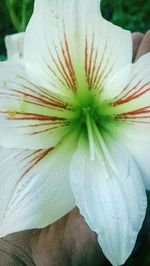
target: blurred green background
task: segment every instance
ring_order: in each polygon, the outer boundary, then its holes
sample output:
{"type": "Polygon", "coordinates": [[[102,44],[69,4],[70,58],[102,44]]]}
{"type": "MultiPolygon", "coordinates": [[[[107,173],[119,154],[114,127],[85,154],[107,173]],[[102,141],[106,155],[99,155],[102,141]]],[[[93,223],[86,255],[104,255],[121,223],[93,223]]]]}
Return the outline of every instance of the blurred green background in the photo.
{"type": "MultiPolygon", "coordinates": [[[[146,32],[150,27],[150,1],[140,0],[102,0],[101,7],[102,12],[104,17],[109,20],[116,24],[121,26],[133,32],[135,31],[146,32]]],[[[10,34],[16,32],[24,31],[32,13],[33,7],[33,0],[0,0],[0,59],[2,60],[6,58],[6,53],[4,43],[4,39],[5,35],[10,34]]],[[[141,232],[134,251],[128,262],[124,265],[129,266],[150,266],[150,216],[149,212],[148,212],[146,221],[141,232]]],[[[107,261],[105,265],[106,266],[110,265],[107,261]]]]}

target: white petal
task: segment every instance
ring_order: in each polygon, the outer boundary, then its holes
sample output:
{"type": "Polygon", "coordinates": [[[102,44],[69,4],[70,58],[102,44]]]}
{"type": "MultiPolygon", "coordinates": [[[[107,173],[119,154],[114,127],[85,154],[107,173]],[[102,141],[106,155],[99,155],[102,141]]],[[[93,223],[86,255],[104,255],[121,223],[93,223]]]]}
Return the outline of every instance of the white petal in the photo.
{"type": "Polygon", "coordinates": [[[112,134],[125,144],[128,149],[132,154],[135,159],[138,166],[141,171],[142,177],[145,183],[146,189],[150,190],[150,170],[149,165],[150,157],[149,153],[150,147],[150,52],[142,57],[133,65],[133,69],[130,77],[130,81],[115,101],[114,106],[111,112],[116,114],[116,117],[119,123],[117,125],[115,129],[111,128],[111,134],[112,134]]]}
{"type": "Polygon", "coordinates": [[[127,134],[125,135],[134,140],[142,140],[143,138],[149,142],[150,140],[150,83],[150,52],[142,57],[133,65],[133,69],[130,78],[130,80],[128,84],[113,103],[114,107],[112,110],[112,113],[116,114],[116,117],[121,123],[123,125],[121,134],[127,134]]]}
{"type": "Polygon", "coordinates": [[[55,90],[59,90],[62,93],[69,90],[73,91],[77,90],[81,95],[83,101],[86,91],[91,87],[99,92],[102,88],[102,85],[106,79],[111,79],[115,73],[125,66],[131,63],[132,57],[132,42],[130,33],[118,27],[113,25],[105,20],[100,16],[98,0],[92,1],[79,0],[63,1],[50,1],[46,0],[42,1],[36,1],[35,9],[27,30],[25,41],[25,59],[28,71],[30,74],[31,69],[35,69],[39,76],[38,82],[43,85],[43,81],[48,88],[50,80],[55,84],[55,90]]]}
{"type": "Polygon", "coordinates": [[[74,36],[68,36],[67,29],[69,24],[72,31],[72,35],[74,35],[75,44],[77,50],[75,50],[77,61],[80,57],[81,53],[79,55],[80,50],[79,46],[79,50],[76,45],[80,46],[78,33],[78,31],[80,36],[80,29],[82,24],[79,25],[77,16],[83,22],[85,17],[92,14],[91,10],[97,15],[100,8],[100,1],[96,0],[92,4],[90,0],[86,1],[81,0],[77,1],[56,1],[50,1],[46,0],[42,1],[35,1],[35,6],[33,15],[27,29],[27,32],[25,40],[25,57],[27,65],[27,69],[29,69],[30,74],[30,67],[35,69],[39,74],[39,82],[43,84],[48,86],[49,80],[55,84],[56,84],[56,91],[58,86],[61,92],[67,89],[75,90],[76,84],[75,84],[77,76],[75,77],[74,68],[70,48],[71,50],[70,44],[68,39],[72,38],[74,36]],[[75,22],[79,26],[79,30],[73,23],[75,22]],[[30,47],[32,47],[32,53],[30,48],[30,47]],[[76,36],[78,40],[75,40],[76,36]]]}
{"type": "Polygon", "coordinates": [[[24,57],[24,33],[19,33],[15,34],[9,35],[5,37],[5,43],[7,51],[7,58],[10,59],[20,59],[24,57]]]}
{"type": "Polygon", "coordinates": [[[58,95],[50,93],[50,92],[43,88],[35,85],[29,81],[23,67],[12,63],[6,63],[4,67],[1,68],[0,79],[0,144],[6,147],[32,149],[43,149],[55,146],[70,129],[70,114],[75,113],[66,106],[70,106],[61,99],[58,95]]]}
{"type": "Polygon", "coordinates": [[[128,85],[130,77],[132,66],[132,64],[129,64],[124,67],[120,69],[122,70],[116,72],[112,78],[108,79],[105,80],[103,84],[103,92],[102,97],[106,100],[110,99],[109,100],[113,99],[118,96],[127,85],[128,85]]]}
{"type": "Polygon", "coordinates": [[[143,137],[143,141],[134,141],[127,139],[123,139],[124,143],[128,149],[129,150],[136,161],[137,165],[138,166],[145,185],[145,188],[148,190],[150,190],[150,143],[145,142],[143,137]]]}
{"type": "Polygon", "coordinates": [[[97,232],[99,242],[105,255],[114,266],[122,265],[130,255],[134,247],[136,239],[144,218],[146,209],[146,195],[142,180],[136,165],[131,157],[125,149],[111,139],[111,141],[108,146],[119,170],[120,176],[116,176],[109,168],[109,163],[104,165],[97,159],[91,162],[90,158],[88,144],[84,138],[81,137],[78,148],[73,158],[71,165],[71,185],[77,204],[85,218],[91,229],[97,232]],[[106,170],[105,166],[107,166],[107,176],[106,174],[106,170]]]}
{"type": "Polygon", "coordinates": [[[74,136],[68,136],[66,140],[54,150],[34,150],[36,151],[25,150],[5,149],[0,152],[0,167],[1,171],[0,180],[1,185],[0,190],[0,237],[1,237],[14,232],[26,230],[34,228],[42,228],[54,222],[72,209],[75,205],[72,194],[69,181],[69,167],[70,159],[76,143],[74,136]]]}

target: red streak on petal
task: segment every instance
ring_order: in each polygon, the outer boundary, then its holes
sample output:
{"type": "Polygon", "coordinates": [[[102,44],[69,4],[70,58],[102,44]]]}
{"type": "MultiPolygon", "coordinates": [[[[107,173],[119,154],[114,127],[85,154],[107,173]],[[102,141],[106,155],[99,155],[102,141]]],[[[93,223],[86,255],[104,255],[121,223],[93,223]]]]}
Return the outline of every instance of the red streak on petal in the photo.
{"type": "Polygon", "coordinates": [[[92,66],[93,56],[94,42],[94,35],[93,33],[92,39],[92,43],[90,51],[89,64],[88,66],[87,77],[89,85],[90,88],[92,84],[91,83],[91,78],[90,78],[92,66]]]}
{"type": "Polygon", "coordinates": [[[115,117],[118,119],[123,119],[127,120],[131,122],[131,120],[135,121],[135,120],[139,119],[142,121],[136,121],[137,124],[137,122],[139,123],[148,124],[150,123],[149,118],[150,120],[150,106],[148,106],[143,108],[142,108],[128,112],[120,114],[115,117]],[[149,121],[143,121],[141,120],[143,119],[147,119],[149,121]]]}
{"type": "Polygon", "coordinates": [[[68,73],[67,74],[66,67],[68,65],[64,64],[67,62],[62,62],[62,60],[61,60],[59,55],[56,49],[55,48],[57,56],[59,64],[60,64],[60,68],[62,69],[62,72],[64,76],[67,83],[71,89],[72,90],[74,90],[74,85],[72,80],[68,73]]]}
{"type": "MultiPolygon", "coordinates": [[[[50,149],[42,151],[43,150],[40,150],[38,151],[42,153],[39,154],[28,163],[27,166],[28,167],[26,171],[23,173],[18,182],[18,184],[20,180],[33,168],[43,159],[49,154],[47,153],[49,153],[55,148],[50,148],[50,149]]],[[[37,151],[35,152],[30,156],[37,154],[35,153],[39,152],[37,151]]],[[[24,160],[28,158],[30,157],[26,157],[24,160]]]]}
{"type": "MultiPolygon", "coordinates": [[[[129,96],[125,98],[123,97],[113,103],[113,105],[119,105],[124,104],[128,102],[136,99],[148,92],[150,91],[150,87],[149,87],[146,89],[145,87],[150,85],[150,82],[146,83],[132,94],[129,96]]],[[[138,84],[134,87],[131,89],[133,90],[137,89],[135,88],[139,85],[139,81],[138,84]]]]}

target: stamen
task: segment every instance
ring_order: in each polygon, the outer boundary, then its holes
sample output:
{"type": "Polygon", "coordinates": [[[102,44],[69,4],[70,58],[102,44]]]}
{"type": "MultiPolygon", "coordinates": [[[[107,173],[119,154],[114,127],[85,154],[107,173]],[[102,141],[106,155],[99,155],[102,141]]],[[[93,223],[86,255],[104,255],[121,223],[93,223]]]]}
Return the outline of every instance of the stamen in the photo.
{"type": "Polygon", "coordinates": [[[104,140],[102,136],[95,123],[94,122],[92,123],[93,129],[97,137],[97,139],[100,145],[105,156],[105,157],[109,163],[110,166],[116,175],[119,176],[118,168],[117,167],[111,155],[109,149],[108,151],[107,145],[106,145],[104,140]]]}
{"type": "Polygon", "coordinates": [[[88,108],[83,108],[83,111],[86,119],[86,123],[88,134],[89,141],[90,151],[90,156],[91,160],[94,160],[95,158],[95,146],[93,132],[92,123],[88,108]]]}

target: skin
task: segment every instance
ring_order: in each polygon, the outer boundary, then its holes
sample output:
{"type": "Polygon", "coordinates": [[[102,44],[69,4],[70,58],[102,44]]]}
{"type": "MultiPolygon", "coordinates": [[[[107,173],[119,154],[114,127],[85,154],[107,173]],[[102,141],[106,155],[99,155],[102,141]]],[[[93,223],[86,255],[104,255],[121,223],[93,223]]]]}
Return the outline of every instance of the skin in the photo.
{"type": "MultiPolygon", "coordinates": [[[[104,256],[98,243],[96,234],[90,230],[84,219],[80,214],[78,208],[74,208],[70,213],[53,224],[41,230],[31,230],[10,235],[0,240],[0,266],[22,265],[33,266],[31,265],[44,266],[106,266],[110,264],[104,256]]],[[[133,61],[136,61],[139,57],[148,52],[150,52],[150,30],[144,35],[137,33],[133,33],[133,61]]],[[[147,245],[149,227],[149,216],[147,213],[147,217],[141,231],[134,251],[130,260],[126,265],[138,265],[138,259],[135,258],[140,251],[140,257],[143,252],[142,247],[147,245]]]]}

